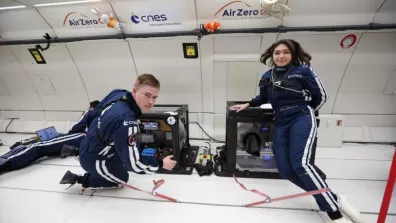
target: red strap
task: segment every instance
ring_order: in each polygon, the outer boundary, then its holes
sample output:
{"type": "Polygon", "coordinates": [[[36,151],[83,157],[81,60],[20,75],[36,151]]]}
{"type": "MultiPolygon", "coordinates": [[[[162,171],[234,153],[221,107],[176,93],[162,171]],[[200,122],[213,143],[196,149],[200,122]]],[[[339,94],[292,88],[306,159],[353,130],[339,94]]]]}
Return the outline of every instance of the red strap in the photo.
{"type": "Polygon", "coordinates": [[[259,191],[254,189],[252,190],[248,190],[243,184],[239,183],[234,174],[233,175],[233,176],[236,182],[245,190],[250,191],[266,198],[266,200],[269,199],[271,199],[269,196],[259,191]]]}
{"type": "Polygon", "coordinates": [[[158,181],[153,180],[154,185],[155,185],[151,192],[144,191],[131,185],[127,184],[121,184],[121,185],[130,189],[136,190],[139,191],[150,194],[154,196],[159,197],[163,199],[168,200],[172,202],[179,202],[175,199],[161,194],[155,192],[155,190],[156,190],[166,182],[162,179],[158,181]]]}
{"type": "Polygon", "coordinates": [[[244,205],[245,207],[249,207],[266,203],[273,203],[273,202],[285,200],[290,199],[306,196],[318,194],[330,191],[330,189],[329,188],[325,188],[318,190],[291,195],[281,197],[272,199],[267,195],[259,191],[254,189],[252,190],[247,190],[245,186],[237,181],[237,180],[234,174],[233,175],[233,176],[236,182],[244,189],[255,193],[266,198],[265,200],[257,202],[244,205]]]}
{"type": "Polygon", "coordinates": [[[393,190],[396,182],[396,150],[395,150],[392,163],[391,166],[387,183],[381,204],[380,211],[378,216],[377,223],[384,223],[386,219],[389,207],[392,197],[393,190]]]}

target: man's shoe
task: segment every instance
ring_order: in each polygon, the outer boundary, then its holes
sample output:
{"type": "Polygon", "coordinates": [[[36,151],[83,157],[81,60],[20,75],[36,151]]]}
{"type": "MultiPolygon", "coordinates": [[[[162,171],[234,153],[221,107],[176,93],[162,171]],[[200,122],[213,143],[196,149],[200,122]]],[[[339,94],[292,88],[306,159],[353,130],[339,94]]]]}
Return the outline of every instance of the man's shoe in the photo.
{"type": "Polygon", "coordinates": [[[79,152],[78,148],[72,146],[66,145],[65,144],[62,148],[60,156],[60,159],[64,159],[68,157],[69,156],[73,156],[73,155],[77,156],[79,153],[79,152]]]}
{"type": "Polygon", "coordinates": [[[67,188],[69,188],[75,184],[78,183],[79,180],[81,176],[78,175],[73,173],[68,170],[63,177],[60,182],[60,184],[72,184],[67,188]]]}
{"type": "Polygon", "coordinates": [[[341,213],[347,217],[354,223],[364,223],[364,219],[360,213],[348,199],[346,195],[339,193],[341,194],[336,194],[337,198],[338,198],[338,202],[340,205],[340,209],[341,213]]]}

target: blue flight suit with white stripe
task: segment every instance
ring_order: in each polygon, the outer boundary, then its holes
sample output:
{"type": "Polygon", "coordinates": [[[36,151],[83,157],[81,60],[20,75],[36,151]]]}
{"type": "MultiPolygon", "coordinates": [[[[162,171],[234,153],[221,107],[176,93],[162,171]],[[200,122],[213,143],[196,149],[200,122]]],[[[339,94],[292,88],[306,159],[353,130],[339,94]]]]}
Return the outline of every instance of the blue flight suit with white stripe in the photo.
{"type": "Polygon", "coordinates": [[[0,157],[0,173],[4,171],[10,171],[20,169],[25,167],[29,165],[35,161],[43,157],[48,157],[59,156],[64,145],[72,146],[78,148],[80,144],[85,137],[85,132],[89,125],[88,118],[88,114],[89,113],[85,112],[80,119],[72,128],[67,134],[61,134],[57,137],[53,139],[41,142],[33,143],[29,145],[21,145],[17,146],[5,154],[0,157]]]}
{"type": "Polygon", "coordinates": [[[128,170],[140,174],[154,174],[162,165],[162,160],[157,160],[156,155],[156,150],[150,148],[140,149],[137,140],[137,135],[139,131],[139,126],[136,119],[141,115],[141,110],[136,103],[130,92],[125,90],[115,90],[105,97],[97,107],[102,110],[98,118],[93,121],[87,133],[86,137],[81,144],[80,149],[80,164],[87,172],[79,182],[85,188],[117,187],[121,184],[126,184],[129,178],[128,170]]]}
{"type": "MultiPolygon", "coordinates": [[[[273,148],[279,174],[306,191],[312,191],[328,187],[325,181],[321,178],[316,170],[310,163],[311,150],[317,133],[317,129],[316,120],[314,112],[318,111],[328,99],[327,93],[318,77],[309,66],[303,65],[295,66],[290,64],[285,67],[276,67],[272,70],[267,71],[262,77],[260,83],[260,94],[251,100],[249,104],[252,107],[261,105],[270,102],[274,111],[274,129],[273,148]]],[[[331,192],[314,195],[318,205],[322,211],[333,212],[339,210],[339,204],[335,195],[331,192]]]]}

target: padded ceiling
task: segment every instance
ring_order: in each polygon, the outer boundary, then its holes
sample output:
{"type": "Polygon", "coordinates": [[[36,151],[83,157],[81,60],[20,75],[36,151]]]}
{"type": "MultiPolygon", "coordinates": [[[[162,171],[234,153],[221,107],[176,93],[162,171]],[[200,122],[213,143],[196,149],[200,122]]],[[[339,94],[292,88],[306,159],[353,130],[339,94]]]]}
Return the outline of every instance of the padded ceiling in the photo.
{"type": "MultiPolygon", "coordinates": [[[[350,24],[358,25],[371,23],[373,20],[376,12],[382,4],[384,0],[334,0],[330,1],[306,0],[289,0],[288,5],[292,10],[285,18],[283,25],[288,26],[318,26],[341,25],[352,25],[350,24]]],[[[387,0],[391,2],[395,0],[387,0]]]]}
{"type": "Polygon", "coordinates": [[[0,7],[5,7],[20,6],[24,4],[20,4],[11,0],[1,0],[0,3],[0,7]]]}
{"type": "Polygon", "coordinates": [[[221,29],[259,28],[285,26],[297,27],[308,26],[364,25],[374,22],[387,24],[396,23],[396,0],[337,0],[329,1],[307,0],[279,0],[278,2],[287,4],[291,8],[291,12],[286,14],[283,21],[277,18],[282,14],[276,13],[270,15],[261,7],[259,0],[241,0],[237,1],[227,0],[125,0],[103,0],[99,2],[94,2],[33,8],[34,4],[62,2],[73,0],[19,0],[15,1],[5,0],[0,2],[2,6],[13,6],[23,4],[28,5],[25,9],[5,10],[0,10],[0,41],[27,39],[43,39],[43,35],[47,32],[54,37],[71,37],[105,35],[110,35],[120,33],[118,30],[109,28],[103,23],[99,21],[99,17],[92,13],[91,9],[95,6],[104,14],[112,13],[122,24],[123,33],[127,34],[184,31],[190,31],[199,28],[199,25],[215,19],[221,23],[221,29]],[[13,22],[4,22],[12,18],[13,22]]]}

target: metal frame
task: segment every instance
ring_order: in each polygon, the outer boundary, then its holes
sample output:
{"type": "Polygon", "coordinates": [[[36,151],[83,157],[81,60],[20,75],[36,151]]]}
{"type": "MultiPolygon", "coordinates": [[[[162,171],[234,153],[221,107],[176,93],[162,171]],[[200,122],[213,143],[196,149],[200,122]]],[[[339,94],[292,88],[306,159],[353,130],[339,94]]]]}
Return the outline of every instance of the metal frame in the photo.
{"type": "Polygon", "coordinates": [[[177,111],[176,109],[177,114],[173,115],[168,113],[142,113],[142,115],[138,117],[138,120],[151,120],[149,121],[161,120],[165,122],[171,128],[172,132],[172,146],[174,158],[173,159],[177,161],[175,168],[171,171],[166,170],[161,168],[157,173],[181,174],[192,174],[194,167],[194,163],[190,166],[180,166],[181,150],[191,150],[194,154],[193,158],[195,162],[199,147],[195,146],[191,146],[189,140],[189,113],[187,104],[161,104],[157,105],[154,105],[154,108],[169,107],[178,107],[177,111]],[[179,139],[180,141],[179,126],[180,122],[182,113],[186,116],[183,124],[186,131],[186,143],[183,148],[180,148],[179,139]],[[167,123],[167,118],[171,116],[174,117],[176,121],[172,126],[167,123]],[[186,169],[190,169],[187,172],[186,169]]]}
{"type": "MultiPolygon", "coordinates": [[[[236,104],[241,104],[248,103],[248,101],[227,101],[226,126],[226,141],[224,149],[224,153],[226,162],[226,169],[221,171],[215,168],[215,174],[218,176],[232,177],[234,173],[236,177],[255,178],[261,178],[280,179],[284,179],[276,172],[253,172],[247,171],[241,172],[237,172],[236,167],[237,129],[237,122],[253,123],[259,121],[270,121],[272,122],[274,118],[274,114],[272,109],[265,109],[257,107],[249,108],[237,113],[235,110],[230,110],[229,107],[236,104]]],[[[316,147],[317,138],[316,136],[313,146],[311,154],[311,159],[310,163],[324,180],[326,179],[326,175],[316,166],[314,165],[315,161],[316,147]]],[[[319,120],[316,125],[319,126],[319,120]]],[[[318,116],[318,113],[314,115],[318,116]]]]}
{"type": "MultiPolygon", "coordinates": [[[[333,26],[313,26],[291,27],[280,26],[276,27],[266,28],[257,28],[235,29],[220,29],[212,34],[224,34],[247,33],[276,33],[299,32],[305,31],[318,32],[333,32],[337,31],[358,30],[375,30],[396,29],[396,23],[388,24],[369,23],[365,25],[355,25],[333,26]]],[[[87,36],[80,37],[60,38],[56,37],[51,39],[49,43],[58,43],[73,42],[91,40],[116,39],[139,38],[169,37],[182,36],[196,36],[200,38],[205,35],[212,35],[204,29],[202,23],[199,29],[195,29],[190,31],[163,32],[149,33],[123,34],[123,33],[115,35],[87,36]]],[[[0,41],[0,45],[11,45],[34,44],[46,43],[49,42],[45,39],[34,39],[30,40],[20,40],[4,41],[0,41]]]]}

